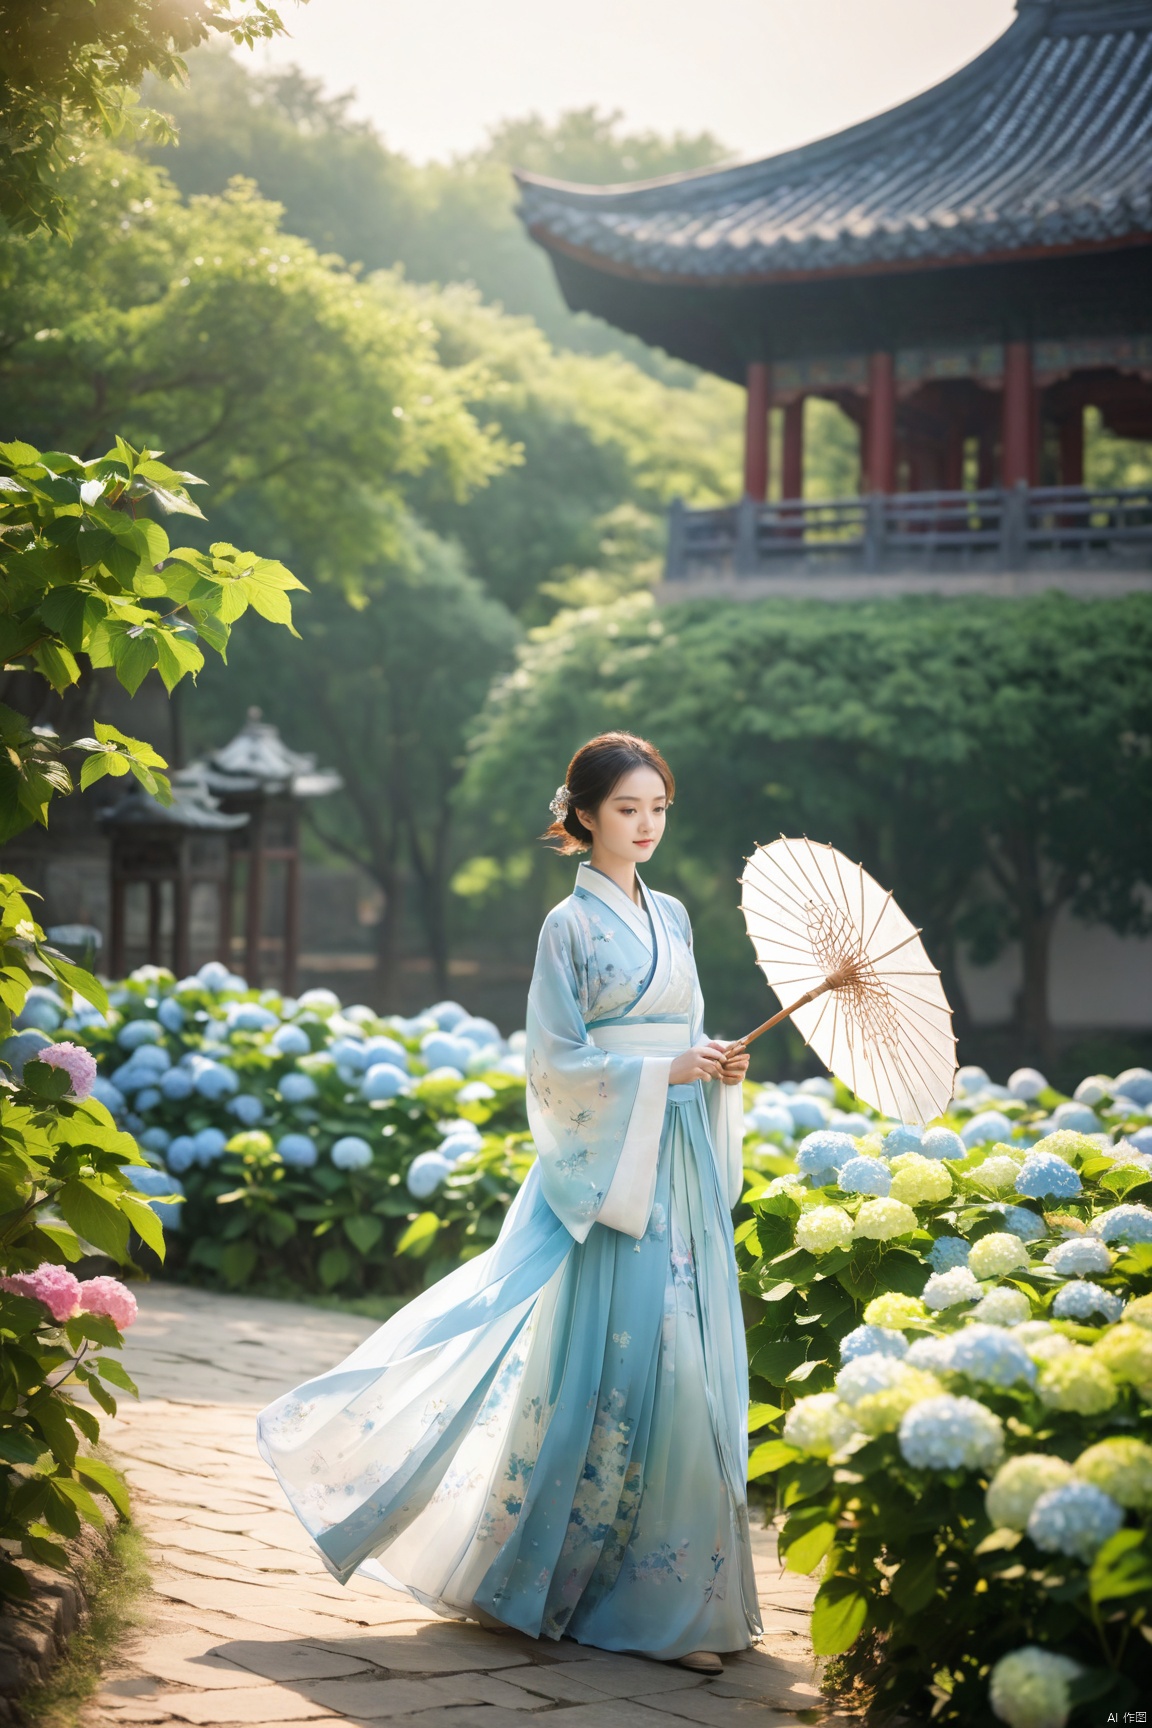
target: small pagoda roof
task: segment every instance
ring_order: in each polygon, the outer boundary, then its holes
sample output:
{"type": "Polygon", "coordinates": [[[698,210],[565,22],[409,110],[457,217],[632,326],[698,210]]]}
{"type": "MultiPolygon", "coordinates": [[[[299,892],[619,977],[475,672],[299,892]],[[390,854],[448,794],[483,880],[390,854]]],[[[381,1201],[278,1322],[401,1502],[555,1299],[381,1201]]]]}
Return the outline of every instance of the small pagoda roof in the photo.
{"type": "Polygon", "coordinates": [[[202,764],[210,790],[217,794],[285,793],[301,798],[328,794],[340,789],[342,781],[336,771],[317,769],[315,754],[295,752],[285,744],[276,726],[263,720],[260,709],[249,709],[246,723],[231,741],[206,756],[202,764]]]}
{"type": "MultiPolygon", "coordinates": [[[[571,258],[591,271],[646,282],[706,287],[793,281],[1152,242],[1152,0],[1019,0],[1016,20],[996,42],[954,76],[891,111],[816,143],[755,162],[624,186],[592,188],[520,173],[521,216],[534,238],[560,261],[571,258]]],[[[561,270],[561,280],[573,304],[572,283],[578,279],[561,270]]]]}
{"type": "Polygon", "coordinates": [[[150,827],[220,832],[235,830],[250,821],[247,814],[226,814],[220,808],[202,764],[195,763],[170,775],[172,802],[166,806],[136,782],[132,782],[118,801],[103,810],[97,818],[102,826],[115,829],[150,827]]]}

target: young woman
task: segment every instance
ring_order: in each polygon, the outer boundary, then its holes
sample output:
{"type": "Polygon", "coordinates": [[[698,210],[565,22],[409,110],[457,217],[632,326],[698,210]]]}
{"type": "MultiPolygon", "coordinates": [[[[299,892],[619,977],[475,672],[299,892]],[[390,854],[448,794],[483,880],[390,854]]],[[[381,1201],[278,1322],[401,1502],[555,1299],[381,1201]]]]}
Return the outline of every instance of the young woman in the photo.
{"type": "Polygon", "coordinates": [[[730,1218],[741,1185],[741,1085],[748,1059],[705,1037],[689,920],[679,901],[646,888],[635,871],[660,844],[675,783],[654,746],[625,733],[606,733],[578,751],[553,802],[549,837],[566,853],[591,850],[571,893],[544,921],[529,998],[526,1048],[528,1117],[538,1155],[493,1247],[414,1300],[335,1369],[270,1405],[259,1418],[260,1447],[335,1577],[345,1582],[358,1568],[445,1614],[720,1671],[719,1653],[744,1649],[760,1629],[745,1499],[747,1372],[730,1218]]]}

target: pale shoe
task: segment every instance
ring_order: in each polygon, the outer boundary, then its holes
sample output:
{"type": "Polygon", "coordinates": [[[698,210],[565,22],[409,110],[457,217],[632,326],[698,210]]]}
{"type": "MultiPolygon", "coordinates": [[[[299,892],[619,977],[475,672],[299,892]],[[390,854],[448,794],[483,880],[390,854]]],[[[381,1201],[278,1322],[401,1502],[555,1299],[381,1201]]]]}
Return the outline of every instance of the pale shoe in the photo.
{"type": "Polygon", "coordinates": [[[717,1675],[723,1672],[722,1662],[717,1654],[707,1651],[693,1651],[685,1654],[675,1660],[677,1664],[693,1671],[704,1674],[717,1675]]]}

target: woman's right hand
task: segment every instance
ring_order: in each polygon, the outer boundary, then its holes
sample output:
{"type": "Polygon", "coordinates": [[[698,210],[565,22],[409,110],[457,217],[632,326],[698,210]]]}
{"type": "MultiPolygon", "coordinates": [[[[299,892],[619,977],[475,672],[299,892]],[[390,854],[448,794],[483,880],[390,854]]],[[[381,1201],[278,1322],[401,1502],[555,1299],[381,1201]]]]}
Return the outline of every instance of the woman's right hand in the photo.
{"type": "Polygon", "coordinates": [[[711,1080],[719,1077],[723,1070],[725,1046],[714,1040],[683,1052],[673,1059],[669,1073],[669,1085],[689,1084],[698,1080],[711,1080]]]}

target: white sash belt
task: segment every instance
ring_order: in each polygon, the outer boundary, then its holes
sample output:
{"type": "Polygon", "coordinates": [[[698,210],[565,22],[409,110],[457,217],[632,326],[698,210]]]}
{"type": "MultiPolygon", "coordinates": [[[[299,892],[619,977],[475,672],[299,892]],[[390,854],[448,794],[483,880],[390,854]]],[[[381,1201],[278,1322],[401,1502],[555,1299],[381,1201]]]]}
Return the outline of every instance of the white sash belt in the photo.
{"type": "Polygon", "coordinates": [[[644,1055],[665,1056],[689,1049],[690,1033],[687,1021],[676,1022],[630,1023],[626,1022],[590,1027],[588,1033],[589,1039],[600,1048],[615,1053],[631,1053],[644,1055]]]}

